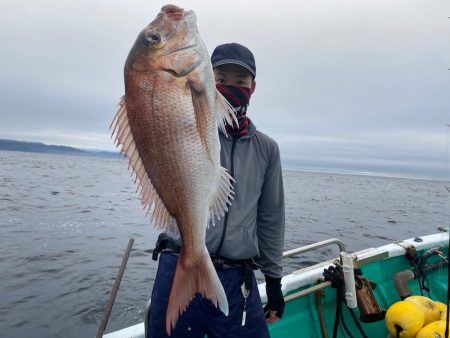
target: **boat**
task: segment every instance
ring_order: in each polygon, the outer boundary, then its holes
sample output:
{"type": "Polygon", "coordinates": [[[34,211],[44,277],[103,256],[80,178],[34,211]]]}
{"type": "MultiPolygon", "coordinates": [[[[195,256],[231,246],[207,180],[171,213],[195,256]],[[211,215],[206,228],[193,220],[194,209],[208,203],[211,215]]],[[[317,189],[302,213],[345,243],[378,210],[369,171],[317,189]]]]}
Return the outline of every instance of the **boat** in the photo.
{"type": "MultiPolygon", "coordinates": [[[[282,280],[282,288],[286,303],[283,319],[269,326],[271,338],[281,338],[332,337],[335,330],[337,337],[367,337],[371,338],[388,337],[388,332],[384,319],[385,311],[394,303],[401,300],[401,292],[428,296],[433,300],[447,303],[448,281],[448,258],[449,232],[443,227],[438,227],[439,233],[397,241],[375,248],[371,248],[347,254],[345,245],[341,240],[334,238],[284,252],[286,258],[332,245],[337,245],[341,253],[339,257],[297,270],[284,276],[282,280]],[[333,279],[337,271],[341,277],[333,279]],[[345,281],[340,287],[339,282],[345,281]],[[405,274],[410,277],[402,278],[405,274]]],[[[141,323],[112,333],[105,334],[103,338],[145,338],[145,323],[141,323]]],[[[258,284],[263,305],[267,300],[265,289],[265,283],[258,284]]]]}

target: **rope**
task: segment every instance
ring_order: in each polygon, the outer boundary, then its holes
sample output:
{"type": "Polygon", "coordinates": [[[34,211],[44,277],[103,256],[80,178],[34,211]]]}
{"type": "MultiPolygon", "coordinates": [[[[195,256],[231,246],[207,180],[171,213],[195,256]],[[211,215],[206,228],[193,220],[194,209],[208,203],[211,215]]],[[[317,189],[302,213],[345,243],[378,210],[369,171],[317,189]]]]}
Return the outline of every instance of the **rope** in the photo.
{"type": "MultiPolygon", "coordinates": [[[[331,286],[336,289],[336,297],[337,301],[336,308],[335,320],[333,330],[333,338],[337,338],[337,332],[340,322],[345,331],[350,337],[350,338],[354,338],[347,326],[344,320],[344,317],[342,313],[342,305],[344,301],[345,297],[344,287],[344,283],[342,275],[342,268],[339,266],[331,266],[327,269],[324,269],[323,275],[326,281],[331,281],[331,286]]],[[[363,338],[368,338],[354,312],[351,308],[347,307],[357,327],[363,338]]],[[[362,270],[359,268],[355,268],[355,275],[362,276],[362,270]]],[[[361,285],[357,285],[357,287],[361,288],[361,285]]]]}
{"type": "Polygon", "coordinates": [[[358,319],[357,319],[355,314],[354,313],[353,309],[349,308],[349,310],[351,314],[354,321],[363,337],[364,338],[368,338],[363,329],[358,319]]]}
{"type": "Polygon", "coordinates": [[[425,274],[423,272],[421,280],[421,293],[423,294],[423,292],[422,290],[425,290],[427,292],[428,296],[428,298],[431,298],[429,284],[429,282],[425,274]]]}
{"type": "Polygon", "coordinates": [[[344,292],[343,288],[344,284],[342,278],[342,269],[338,266],[331,266],[327,269],[325,269],[323,274],[326,281],[331,281],[332,285],[331,286],[336,289],[336,302],[337,300],[336,308],[335,321],[333,331],[333,338],[337,338],[337,332],[340,322],[346,332],[350,337],[350,338],[354,338],[348,328],[344,320],[342,313],[342,305],[344,298],[344,292]]]}

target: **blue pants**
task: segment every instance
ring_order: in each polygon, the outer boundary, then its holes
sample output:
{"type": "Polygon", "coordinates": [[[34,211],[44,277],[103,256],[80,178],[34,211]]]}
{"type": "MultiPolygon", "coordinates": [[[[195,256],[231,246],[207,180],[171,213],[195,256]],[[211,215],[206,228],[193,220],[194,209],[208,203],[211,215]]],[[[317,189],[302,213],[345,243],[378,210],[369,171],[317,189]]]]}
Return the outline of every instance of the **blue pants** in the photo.
{"type": "MultiPolygon", "coordinates": [[[[252,289],[247,300],[247,310],[246,325],[242,326],[242,320],[244,299],[240,288],[243,282],[243,271],[239,268],[229,268],[217,271],[226,294],[229,306],[229,313],[227,317],[207,299],[202,298],[198,293],[194,298],[186,310],[180,317],[174,329],[171,333],[170,338],[188,337],[193,338],[204,338],[207,334],[207,338],[269,338],[269,334],[255,278],[253,275],[252,289]]],[[[146,338],[167,338],[166,327],[166,310],[175,272],[178,256],[163,252],[160,256],[157,274],[152,293],[150,309],[148,318],[149,322],[149,327],[146,338]]]]}

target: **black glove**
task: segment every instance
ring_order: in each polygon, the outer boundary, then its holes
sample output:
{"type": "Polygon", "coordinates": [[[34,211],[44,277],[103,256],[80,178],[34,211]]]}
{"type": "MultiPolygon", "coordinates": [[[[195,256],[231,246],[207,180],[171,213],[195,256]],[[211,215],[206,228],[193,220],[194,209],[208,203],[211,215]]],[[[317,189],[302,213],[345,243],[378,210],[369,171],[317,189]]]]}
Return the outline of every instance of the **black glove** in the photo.
{"type": "Polygon", "coordinates": [[[265,275],[266,287],[266,292],[268,301],[264,309],[265,314],[266,312],[266,318],[269,318],[270,314],[270,311],[276,311],[276,315],[278,318],[282,318],[284,312],[285,304],[284,298],[281,289],[281,278],[276,278],[265,275]]]}

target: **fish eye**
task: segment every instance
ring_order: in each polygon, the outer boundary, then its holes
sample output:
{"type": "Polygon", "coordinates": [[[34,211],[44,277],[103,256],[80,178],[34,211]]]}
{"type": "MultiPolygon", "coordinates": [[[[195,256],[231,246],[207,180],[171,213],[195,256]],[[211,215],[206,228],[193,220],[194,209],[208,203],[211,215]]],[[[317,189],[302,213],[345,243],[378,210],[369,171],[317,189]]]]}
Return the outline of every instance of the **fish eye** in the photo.
{"type": "Polygon", "coordinates": [[[159,34],[156,32],[153,31],[146,35],[146,41],[149,43],[153,44],[157,44],[161,42],[161,38],[159,34]]]}

